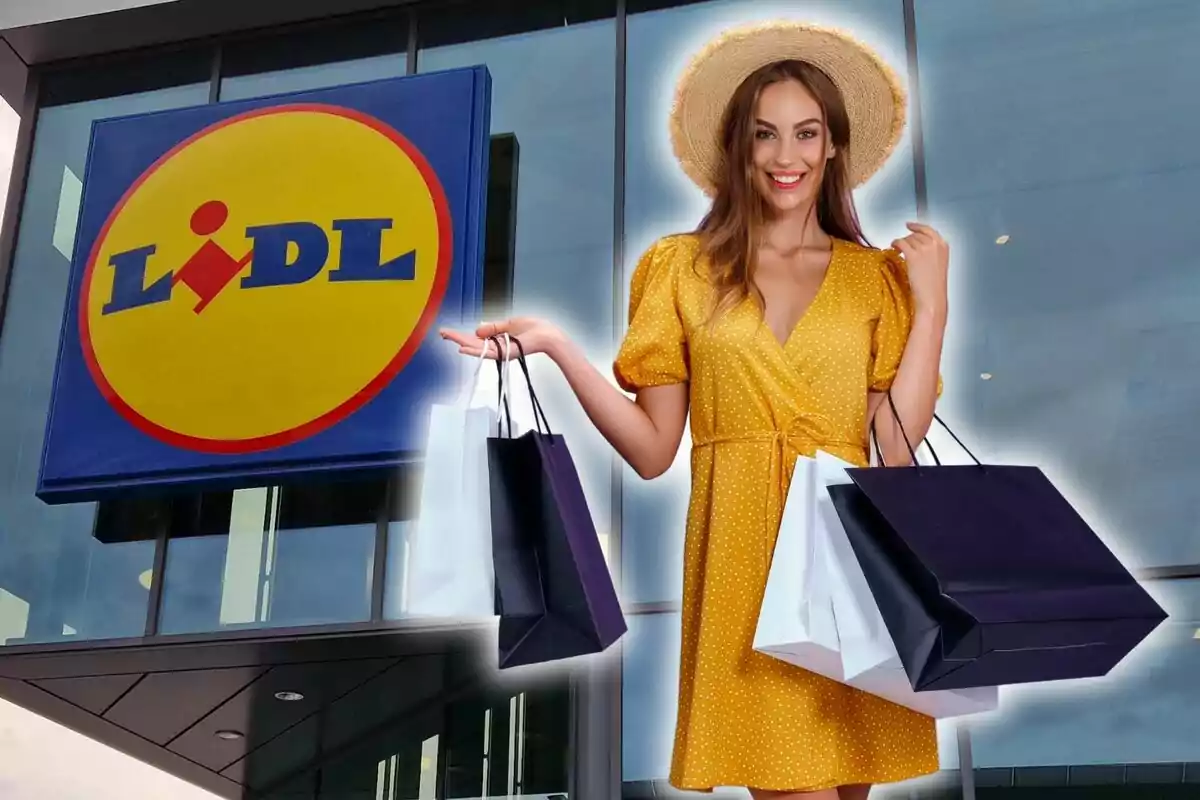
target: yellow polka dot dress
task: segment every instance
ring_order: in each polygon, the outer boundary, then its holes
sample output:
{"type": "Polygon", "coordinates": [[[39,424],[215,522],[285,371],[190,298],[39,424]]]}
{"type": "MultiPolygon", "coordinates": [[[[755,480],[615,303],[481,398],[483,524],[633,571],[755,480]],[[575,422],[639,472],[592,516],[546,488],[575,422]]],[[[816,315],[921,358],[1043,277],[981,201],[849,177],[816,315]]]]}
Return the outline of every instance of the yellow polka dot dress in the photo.
{"type": "Polygon", "coordinates": [[[613,367],[618,383],[626,390],[685,382],[689,383],[692,475],[685,550],[678,716],[670,779],[678,789],[704,790],[727,785],[786,791],[811,791],[847,784],[895,782],[939,769],[934,719],[752,650],[752,643],[788,484],[797,454],[812,456],[817,449],[865,466],[868,392],[888,389],[899,365],[911,321],[911,301],[902,265],[880,252],[837,240],[826,276],[812,304],[783,344],[770,332],[753,300],[747,300],[709,326],[712,290],[696,236],[684,235],[659,240],[639,260],[631,285],[629,328],[613,367]]]}

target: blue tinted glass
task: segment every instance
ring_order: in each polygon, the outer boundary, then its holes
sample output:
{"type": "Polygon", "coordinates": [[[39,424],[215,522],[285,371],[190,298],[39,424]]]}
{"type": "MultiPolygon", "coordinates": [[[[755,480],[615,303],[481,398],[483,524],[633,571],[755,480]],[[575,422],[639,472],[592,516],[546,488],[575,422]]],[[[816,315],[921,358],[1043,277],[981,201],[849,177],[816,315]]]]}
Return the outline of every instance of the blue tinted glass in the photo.
{"type": "Polygon", "coordinates": [[[1192,420],[1200,385],[1200,275],[1195,245],[1194,173],[1200,161],[1195,145],[1200,127],[1193,77],[1200,66],[1200,6],[1191,3],[1118,0],[1072,5],[1020,0],[1002,3],[923,0],[916,4],[925,121],[931,216],[953,236],[954,310],[947,357],[953,401],[946,410],[995,458],[1031,461],[1045,466],[1132,567],[1200,563],[1200,494],[1194,490],[1200,434],[1192,420]]]}
{"type": "MultiPolygon", "coordinates": [[[[629,16],[627,57],[625,249],[623,287],[627,287],[638,255],[658,237],[694,228],[708,207],[704,196],[686,179],[670,152],[667,118],[676,79],[695,50],[726,28],[760,19],[791,18],[848,29],[877,48],[903,78],[905,65],[902,6],[898,0],[827,0],[805,3],[800,11],[792,4],[752,3],[742,0],[698,4],[629,16]]],[[[625,469],[622,530],[623,590],[627,603],[678,600],[681,596],[683,531],[688,489],[688,442],[686,437],[675,466],[668,474],[649,485],[625,469]]],[[[907,137],[885,169],[855,195],[868,237],[877,244],[887,244],[902,232],[903,222],[915,213],[912,154],[907,137]]],[[[625,295],[617,299],[624,309],[625,295]]]]}
{"type": "Polygon", "coordinates": [[[628,618],[629,630],[623,641],[622,708],[622,775],[624,781],[643,781],[665,779],[669,773],[677,710],[680,634],[680,619],[677,613],[633,615],[628,618]]]}
{"type": "Polygon", "coordinates": [[[219,98],[223,101],[237,100],[341,85],[402,76],[406,70],[406,56],[402,53],[397,53],[356,60],[239,76],[222,78],[219,98]]]}
{"type": "Polygon", "coordinates": [[[409,537],[411,530],[411,523],[407,521],[399,521],[388,524],[384,595],[384,618],[391,620],[399,619],[406,615],[408,606],[407,585],[407,577],[409,561],[409,537]]]}
{"type": "Polygon", "coordinates": [[[376,520],[384,488],[332,485],[277,489],[244,489],[216,499],[217,510],[203,512],[213,527],[199,535],[178,535],[168,543],[160,629],[163,634],[244,628],[287,627],[364,621],[370,618],[376,520]]]}
{"type": "MultiPolygon", "coordinates": [[[[492,134],[514,134],[520,149],[514,174],[517,187],[513,308],[518,313],[545,316],[564,326],[602,368],[611,359],[613,328],[613,265],[615,62],[615,27],[611,19],[462,44],[422,49],[417,58],[420,73],[483,63],[492,76],[492,134]]],[[[601,537],[611,529],[611,448],[595,430],[548,359],[533,358],[529,367],[553,430],[566,435],[601,537]]],[[[520,424],[532,422],[524,387],[514,389],[520,424]]]]}
{"type": "Polygon", "coordinates": [[[1200,720],[1194,712],[1200,696],[1195,676],[1200,675],[1200,641],[1196,640],[1200,617],[1200,580],[1149,583],[1148,587],[1172,617],[1105,678],[1028,687],[1010,687],[1001,691],[1001,711],[971,720],[973,757],[977,767],[1076,765],[1200,761],[1200,720]]]}
{"type": "Polygon", "coordinates": [[[34,496],[67,288],[91,125],[94,119],[193,105],[207,101],[208,85],[195,85],[103,100],[45,108],[39,113],[0,349],[0,525],[0,644],[139,636],[145,631],[154,542],[103,545],[91,537],[96,508],[91,503],[48,507],[34,496]]]}

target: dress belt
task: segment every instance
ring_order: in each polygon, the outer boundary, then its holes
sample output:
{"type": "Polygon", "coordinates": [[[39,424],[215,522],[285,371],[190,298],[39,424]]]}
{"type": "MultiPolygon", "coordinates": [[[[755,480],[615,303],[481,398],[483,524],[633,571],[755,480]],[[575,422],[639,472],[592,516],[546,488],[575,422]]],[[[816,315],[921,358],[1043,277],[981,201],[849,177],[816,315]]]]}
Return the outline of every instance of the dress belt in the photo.
{"type": "Polygon", "coordinates": [[[860,448],[862,443],[839,442],[823,440],[813,431],[813,421],[804,417],[799,417],[782,429],[723,434],[693,439],[693,449],[708,447],[725,443],[748,443],[761,442],[770,443],[769,480],[765,489],[764,522],[780,519],[786,499],[784,468],[785,458],[789,447],[798,454],[827,447],[860,448]],[[779,487],[777,501],[772,487],[779,487]]]}

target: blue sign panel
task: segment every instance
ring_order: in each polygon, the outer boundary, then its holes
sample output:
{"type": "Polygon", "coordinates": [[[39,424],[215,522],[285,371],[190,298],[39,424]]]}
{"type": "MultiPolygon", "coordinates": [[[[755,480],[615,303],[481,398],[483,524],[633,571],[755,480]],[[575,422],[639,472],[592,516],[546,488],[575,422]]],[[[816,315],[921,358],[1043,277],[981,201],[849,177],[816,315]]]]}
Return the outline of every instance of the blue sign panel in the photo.
{"type": "Polygon", "coordinates": [[[93,128],[68,299],[47,426],[38,494],[46,502],[72,502],[153,487],[258,485],[283,475],[387,468],[418,453],[426,408],[456,372],[435,328],[477,319],[481,302],[490,94],[487,69],[478,67],[307,92],[101,121],[93,128]]]}

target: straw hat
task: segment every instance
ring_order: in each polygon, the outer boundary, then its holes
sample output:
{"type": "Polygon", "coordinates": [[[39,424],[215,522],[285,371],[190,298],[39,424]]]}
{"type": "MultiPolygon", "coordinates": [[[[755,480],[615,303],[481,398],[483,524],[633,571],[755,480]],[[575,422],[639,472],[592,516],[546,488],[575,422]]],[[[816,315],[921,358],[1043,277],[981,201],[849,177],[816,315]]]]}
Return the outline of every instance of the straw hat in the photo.
{"type": "Polygon", "coordinates": [[[906,118],[906,92],[894,71],[871,49],[841,31],[792,21],[774,21],[731,29],[710,42],[695,55],[679,81],[670,120],[672,147],[685,173],[709,195],[714,193],[723,158],[720,140],[722,118],[728,102],[744,80],[759,69],[777,61],[796,60],[807,62],[823,71],[840,90],[848,113],[851,131],[847,173],[851,187],[861,185],[882,166],[896,146],[902,134],[906,118]]]}

